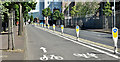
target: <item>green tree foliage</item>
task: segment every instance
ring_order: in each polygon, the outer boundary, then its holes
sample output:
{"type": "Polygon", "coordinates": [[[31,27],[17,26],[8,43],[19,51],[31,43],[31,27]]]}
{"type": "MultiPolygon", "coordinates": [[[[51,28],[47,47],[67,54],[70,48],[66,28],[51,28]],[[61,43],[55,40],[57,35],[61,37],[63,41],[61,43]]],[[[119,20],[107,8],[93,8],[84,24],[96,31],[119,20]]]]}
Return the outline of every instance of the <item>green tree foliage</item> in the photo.
{"type": "MultiPolygon", "coordinates": [[[[32,10],[33,9],[35,9],[37,3],[35,2],[6,2],[2,5],[7,9],[8,9],[8,12],[10,12],[12,8],[13,9],[15,10],[15,20],[18,21],[19,21],[19,4],[23,5],[22,6],[22,11],[24,19],[26,20],[26,17],[28,17],[28,12],[32,10]]],[[[7,12],[7,14],[8,14],[8,13],[7,12]]],[[[5,15],[5,17],[6,17],[6,16],[5,15]]]]}
{"type": "Polygon", "coordinates": [[[56,10],[53,14],[53,18],[52,16],[53,20],[64,20],[64,14],[62,12],[61,14],[59,10],[56,10]]]}
{"type": "Polygon", "coordinates": [[[46,8],[42,10],[42,14],[46,19],[45,18],[46,24],[48,24],[48,20],[49,18],[47,17],[50,17],[52,12],[51,11],[49,7],[47,8],[46,8]]]}
{"type": "Polygon", "coordinates": [[[24,2],[20,3],[22,4],[22,11],[25,21],[27,16],[28,18],[28,12],[35,9],[37,2],[24,2]]]}
{"type": "Polygon", "coordinates": [[[109,26],[108,25],[108,21],[107,17],[112,15],[112,11],[110,6],[111,4],[110,5],[109,0],[107,0],[107,2],[104,7],[103,12],[105,16],[105,24],[104,28],[107,30],[109,26]]]}
{"type": "Polygon", "coordinates": [[[33,22],[34,21],[33,16],[34,15],[31,15],[30,20],[30,22],[33,22]]]}
{"type": "Polygon", "coordinates": [[[107,16],[111,16],[112,15],[112,11],[110,6],[111,4],[109,2],[108,0],[104,7],[103,11],[106,17],[107,16]]]}
{"type": "Polygon", "coordinates": [[[95,14],[96,10],[99,8],[99,4],[96,2],[79,2],[76,4],[76,8],[79,12],[78,13],[79,16],[85,16],[87,14],[95,14]]]}
{"type": "Polygon", "coordinates": [[[59,20],[60,13],[59,10],[56,10],[53,14],[53,20],[59,20]]]}
{"type": "Polygon", "coordinates": [[[64,18],[64,13],[60,13],[59,19],[62,20],[64,20],[65,16],[64,18]]]}
{"type": "Polygon", "coordinates": [[[78,11],[76,8],[76,6],[73,6],[71,11],[70,12],[70,13],[72,17],[76,15],[77,15],[78,11]]]}
{"type": "Polygon", "coordinates": [[[42,10],[42,15],[45,17],[51,16],[51,12],[52,13],[49,7],[42,10]]]}

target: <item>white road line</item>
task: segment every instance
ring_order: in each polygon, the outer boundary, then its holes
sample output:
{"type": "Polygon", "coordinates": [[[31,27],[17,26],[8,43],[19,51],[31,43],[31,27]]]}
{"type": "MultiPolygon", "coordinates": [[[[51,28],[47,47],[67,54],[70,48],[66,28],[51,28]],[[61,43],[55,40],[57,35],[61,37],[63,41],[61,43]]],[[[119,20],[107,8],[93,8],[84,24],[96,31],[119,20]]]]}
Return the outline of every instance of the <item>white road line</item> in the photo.
{"type": "MultiPolygon", "coordinates": [[[[93,44],[88,43],[80,40],[77,40],[86,44],[92,45],[92,46],[100,48],[111,52],[114,53],[114,51],[110,49],[100,46],[93,44]]],[[[70,38],[74,40],[74,38],[68,36],[64,36],[70,38]]],[[[118,51],[117,54],[120,54],[118,51]]]]}
{"type": "Polygon", "coordinates": [[[45,47],[41,47],[40,49],[45,53],[47,53],[47,51],[45,47]]]}
{"type": "MultiPolygon", "coordinates": [[[[99,45],[92,44],[79,40],[77,40],[86,44],[92,45],[92,46],[100,48],[111,52],[114,53],[114,51],[110,49],[102,47],[103,46],[97,46],[99,45]]],[[[71,37],[70,37],[68,38],[75,39],[71,37]]],[[[118,51],[117,54],[120,54],[118,51]]],[[[69,36],[64,36],[67,37],[69,36]]]]}
{"type": "MultiPolygon", "coordinates": [[[[112,54],[109,53],[99,49],[95,48],[91,46],[86,45],[82,43],[72,40],[68,38],[62,36],[56,33],[55,33],[48,31],[46,31],[52,34],[56,35],[67,40],[74,42],[74,43],[82,45],[89,48],[100,52],[110,56],[115,58],[120,59],[120,57],[116,55],[112,54]]],[[[39,28],[40,28],[40,27],[39,26],[39,28]]]]}

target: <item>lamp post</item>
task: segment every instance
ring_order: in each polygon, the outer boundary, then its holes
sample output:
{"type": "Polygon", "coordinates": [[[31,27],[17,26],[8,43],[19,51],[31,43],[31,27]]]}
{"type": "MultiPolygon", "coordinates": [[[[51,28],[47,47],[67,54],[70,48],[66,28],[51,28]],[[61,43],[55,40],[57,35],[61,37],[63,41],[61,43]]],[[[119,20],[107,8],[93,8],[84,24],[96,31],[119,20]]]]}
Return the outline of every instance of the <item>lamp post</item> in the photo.
{"type": "Polygon", "coordinates": [[[114,20],[114,12],[113,12],[114,10],[114,6],[112,6],[112,29],[114,26],[113,22],[114,20]]]}
{"type": "Polygon", "coordinates": [[[69,24],[69,0],[68,1],[68,26],[69,24]]]}
{"type": "Polygon", "coordinates": [[[115,0],[114,1],[114,28],[116,24],[115,13],[115,0]]]}

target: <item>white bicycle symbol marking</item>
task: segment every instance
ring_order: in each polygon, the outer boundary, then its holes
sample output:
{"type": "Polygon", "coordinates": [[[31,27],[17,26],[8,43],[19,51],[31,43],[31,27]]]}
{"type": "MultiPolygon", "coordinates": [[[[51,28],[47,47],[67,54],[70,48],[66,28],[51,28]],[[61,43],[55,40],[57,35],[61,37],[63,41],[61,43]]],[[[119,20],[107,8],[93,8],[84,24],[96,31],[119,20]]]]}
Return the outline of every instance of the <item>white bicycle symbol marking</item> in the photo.
{"type": "Polygon", "coordinates": [[[63,57],[54,55],[48,55],[50,56],[44,55],[42,56],[44,57],[40,57],[40,60],[50,60],[48,59],[53,60],[63,60],[63,57]]]}
{"type": "Polygon", "coordinates": [[[95,55],[97,54],[90,53],[84,54],[75,53],[72,55],[79,57],[89,58],[94,57],[92,58],[97,58],[99,57],[95,55]]]}

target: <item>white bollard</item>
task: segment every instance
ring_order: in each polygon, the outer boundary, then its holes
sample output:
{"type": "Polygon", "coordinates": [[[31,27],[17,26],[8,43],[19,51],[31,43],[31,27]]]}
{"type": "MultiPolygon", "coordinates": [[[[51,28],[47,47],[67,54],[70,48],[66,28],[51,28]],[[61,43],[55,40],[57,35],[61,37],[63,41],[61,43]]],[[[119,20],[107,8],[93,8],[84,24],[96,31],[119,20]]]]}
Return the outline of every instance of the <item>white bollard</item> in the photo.
{"type": "Polygon", "coordinates": [[[114,53],[117,53],[117,48],[118,36],[118,30],[115,26],[112,30],[112,34],[114,43],[114,53]]]}
{"type": "Polygon", "coordinates": [[[53,29],[55,32],[55,24],[53,24],[53,29]]]}
{"type": "Polygon", "coordinates": [[[48,28],[49,30],[50,26],[48,23],[48,28]]]}
{"type": "Polygon", "coordinates": [[[79,35],[79,26],[77,24],[76,29],[77,39],[78,41],[79,35]]]}
{"type": "Polygon", "coordinates": [[[64,25],[61,25],[61,31],[63,34],[64,26],[64,25]]]}

